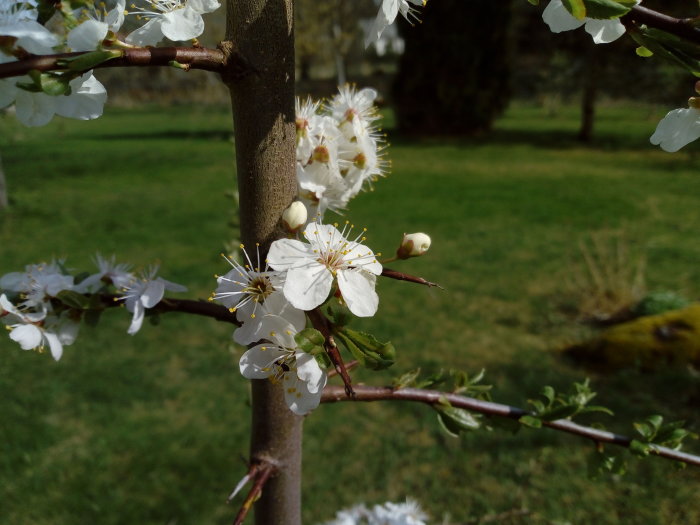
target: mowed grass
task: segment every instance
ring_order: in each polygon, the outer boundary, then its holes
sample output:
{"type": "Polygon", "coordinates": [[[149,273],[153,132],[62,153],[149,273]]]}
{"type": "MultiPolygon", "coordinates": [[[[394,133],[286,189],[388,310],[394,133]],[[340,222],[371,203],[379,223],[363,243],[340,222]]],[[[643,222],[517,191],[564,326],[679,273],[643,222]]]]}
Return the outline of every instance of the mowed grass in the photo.
{"type": "MultiPolygon", "coordinates": [[[[645,108],[613,107],[600,111],[597,140],[588,147],[575,142],[577,111],[568,108],[552,116],[537,108],[520,106],[509,111],[489,137],[465,141],[434,139],[414,143],[391,137],[392,175],[353,202],[346,218],[369,228],[368,243],[375,251],[391,254],[403,232],[426,231],[434,238],[429,256],[389,265],[443,284],[445,291],[382,279],[380,311],[374,319],[357,321],[356,326],[395,343],[399,357],[394,369],[383,373],[357,372],[356,380],[379,385],[418,365],[428,372],[449,366],[473,372],[485,367],[496,400],[522,406],[547,383],[562,389],[589,376],[600,403],[613,408],[616,417],[595,417],[613,431],[631,434],[633,422],[654,413],[685,420],[697,432],[700,391],[697,378],[686,369],[593,373],[562,359],[556,351],[583,331],[560,307],[570,295],[569,281],[580,265],[579,241],[596,232],[622,230],[634,252],[646,256],[648,289],[674,289],[694,299],[700,286],[700,161],[697,144],[672,156],[650,146],[647,139],[662,113],[645,108]]],[[[237,509],[223,502],[244,472],[249,422],[248,387],[236,370],[240,351],[230,347],[231,327],[208,320],[172,314],[128,337],[128,313],[116,310],[106,313],[98,329],[85,328],[60,361],[21,350],[10,339],[0,339],[0,523],[14,525],[230,523],[237,509]]],[[[0,119],[0,148],[12,201],[0,224],[0,275],[52,257],[67,257],[67,267],[90,270],[90,257],[97,251],[142,266],[160,260],[162,277],[190,286],[189,297],[206,297],[214,286],[213,274],[227,269],[218,255],[229,235],[230,202],[223,194],[234,186],[233,149],[227,109],[109,110],[103,119],[88,123],[61,121],[37,130],[20,129],[8,118],[0,119]]],[[[478,523],[479,518],[501,514],[500,523],[685,524],[700,522],[700,471],[656,459],[630,463],[628,475],[591,481],[586,474],[593,443],[545,430],[478,432],[456,440],[441,433],[431,409],[413,404],[345,404],[321,407],[307,418],[304,451],[304,523],[316,523],[349,504],[417,497],[438,524],[446,515],[455,523],[478,523]]]]}

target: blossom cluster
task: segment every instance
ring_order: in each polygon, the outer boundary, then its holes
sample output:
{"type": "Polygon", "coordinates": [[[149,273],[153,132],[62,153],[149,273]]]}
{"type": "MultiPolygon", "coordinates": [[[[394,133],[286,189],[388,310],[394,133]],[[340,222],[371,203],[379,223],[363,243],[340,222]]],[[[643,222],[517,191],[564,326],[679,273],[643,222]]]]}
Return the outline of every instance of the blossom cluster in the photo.
{"type": "MultiPolygon", "coordinates": [[[[145,7],[132,6],[130,11],[126,10],[125,0],[114,0],[109,10],[102,4],[76,2],[77,9],[69,9],[70,2],[63,2],[46,24],[39,23],[38,0],[0,0],[0,64],[26,58],[27,54],[44,55],[65,52],[85,52],[111,50],[116,52],[96,59],[105,60],[118,55],[119,49],[137,46],[154,46],[164,38],[174,41],[184,41],[194,39],[203,33],[204,27],[202,15],[216,10],[220,5],[218,0],[148,0],[145,7]],[[123,38],[119,33],[126,15],[145,23],[123,38]]],[[[94,119],[101,116],[107,96],[104,86],[87,70],[90,66],[60,73],[38,73],[0,81],[0,109],[15,103],[17,119],[26,126],[41,126],[47,124],[55,115],[84,120],[94,119]]]]}
{"type": "Polygon", "coordinates": [[[241,326],[234,331],[233,339],[241,345],[254,345],[245,352],[239,362],[240,373],[248,379],[269,379],[283,384],[287,404],[294,413],[303,415],[317,407],[327,379],[322,355],[318,359],[300,347],[298,337],[306,326],[306,312],[317,308],[331,298],[339,297],[353,314],[362,317],[373,316],[377,311],[379,299],[375,290],[376,278],[383,271],[372,250],[361,244],[365,239],[362,234],[353,239],[347,239],[353,227],[348,225],[340,231],[334,226],[313,221],[307,225],[302,234],[304,241],[297,239],[281,239],[273,242],[263,268],[258,254],[255,264],[245,251],[245,265],[227,258],[232,268],[227,274],[217,277],[218,286],[211,298],[220,302],[234,312],[241,326]]]}
{"type": "Polygon", "coordinates": [[[374,506],[370,509],[364,505],[357,505],[348,509],[338,511],[334,520],[325,523],[324,525],[426,525],[427,516],[422,510],[416,501],[408,499],[403,503],[397,503],[387,502],[383,504],[374,506]]]}
{"type": "Polygon", "coordinates": [[[428,0],[382,0],[379,12],[367,36],[365,44],[367,46],[379,40],[383,32],[389,25],[393,24],[399,12],[408,22],[412,23],[418,20],[417,10],[416,6],[424,7],[428,0]]]}
{"type": "Polygon", "coordinates": [[[367,186],[386,173],[387,164],[382,155],[384,144],[375,123],[379,116],[374,105],[377,95],[375,89],[367,88],[358,90],[353,86],[347,85],[339,88],[339,93],[326,104],[308,99],[303,102],[297,98],[296,111],[296,170],[299,189],[299,198],[306,204],[310,216],[323,216],[326,210],[338,212],[346,208],[348,202],[367,186]]]}
{"type": "Polygon", "coordinates": [[[63,346],[71,345],[77,337],[81,321],[88,310],[99,311],[104,309],[103,298],[111,298],[124,302],[125,307],[132,315],[132,321],[127,332],[132,335],[140,330],[145,314],[145,309],[153,307],[161,301],[165,290],[186,291],[185,287],[156,277],[157,267],[149,269],[140,278],[132,273],[129,265],[116,263],[114,257],[107,259],[97,255],[95,261],[99,269],[95,274],[75,276],[68,272],[62,260],[28,265],[23,272],[12,272],[0,277],[0,320],[8,329],[10,338],[19,344],[22,349],[43,351],[47,346],[54,360],[59,360],[63,353],[63,346]]]}

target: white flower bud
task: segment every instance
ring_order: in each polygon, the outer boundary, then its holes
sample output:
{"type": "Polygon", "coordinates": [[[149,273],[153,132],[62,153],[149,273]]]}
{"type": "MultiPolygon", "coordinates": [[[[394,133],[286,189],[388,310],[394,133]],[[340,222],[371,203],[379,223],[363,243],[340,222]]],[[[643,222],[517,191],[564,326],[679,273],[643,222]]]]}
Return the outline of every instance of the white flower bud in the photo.
{"type": "Polygon", "coordinates": [[[307,210],[304,204],[300,201],[295,201],[283,212],[282,219],[285,226],[290,233],[296,233],[300,228],[306,224],[308,215],[307,214],[307,210]]]}
{"type": "Polygon", "coordinates": [[[404,234],[401,244],[397,251],[397,257],[400,259],[406,259],[412,257],[423,255],[430,247],[431,243],[430,237],[424,233],[413,233],[411,234],[404,234]]]}

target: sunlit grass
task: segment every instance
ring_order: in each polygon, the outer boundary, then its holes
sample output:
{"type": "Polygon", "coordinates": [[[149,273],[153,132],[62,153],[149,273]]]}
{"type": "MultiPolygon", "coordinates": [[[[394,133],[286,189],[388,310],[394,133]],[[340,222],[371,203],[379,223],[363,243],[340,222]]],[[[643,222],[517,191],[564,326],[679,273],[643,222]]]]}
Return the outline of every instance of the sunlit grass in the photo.
{"type": "MultiPolygon", "coordinates": [[[[695,299],[700,283],[700,184],[697,145],[671,156],[647,144],[659,112],[618,107],[601,111],[596,142],[588,147],[576,143],[576,111],[565,107],[556,116],[528,106],[511,109],[490,137],[471,140],[436,139],[415,143],[392,137],[393,174],[356,199],[347,215],[356,225],[369,227],[368,244],[376,251],[391,254],[404,232],[425,231],[434,238],[429,255],[390,266],[440,282],[446,291],[381,280],[379,315],[356,326],[395,343],[400,356],[394,370],[379,375],[360,371],[359,378],[379,385],[418,365],[429,371],[446,365],[473,372],[485,367],[497,400],[522,405],[546,383],[562,388],[589,375],[602,403],[617,412],[604,423],[618,432],[632,433],[631,423],[654,412],[685,420],[697,431],[698,381],[685,370],[666,370],[653,374],[630,370],[597,376],[559,358],[556,350],[583,330],[559,310],[573,267],[580,263],[579,240],[599,231],[620,230],[645,256],[647,289],[673,289],[695,299]]],[[[244,471],[248,427],[247,384],[237,373],[237,354],[229,348],[231,326],[172,314],[128,337],[128,314],[116,310],[108,312],[98,330],[86,328],[60,361],[22,351],[7,338],[0,339],[0,519],[4,525],[229,523],[236,511],[223,503],[244,471]]],[[[230,116],[226,110],[169,113],[159,108],[140,112],[111,110],[102,120],[85,123],[62,121],[37,130],[17,129],[9,118],[0,118],[0,149],[10,189],[11,208],[0,216],[0,275],[52,257],[68,257],[67,267],[88,270],[95,251],[143,266],[159,260],[163,277],[188,285],[191,297],[206,297],[226,265],[218,255],[228,237],[229,200],[223,194],[234,186],[230,116]]],[[[700,479],[697,468],[679,472],[660,459],[632,465],[627,478],[587,479],[586,462],[593,444],[548,431],[480,432],[455,441],[441,433],[432,411],[422,406],[344,404],[321,408],[307,419],[305,441],[305,524],[331,517],[336,508],[362,501],[371,503],[417,497],[438,522],[447,512],[457,522],[526,507],[529,512],[504,523],[688,524],[700,521],[696,500],[700,479]]]]}

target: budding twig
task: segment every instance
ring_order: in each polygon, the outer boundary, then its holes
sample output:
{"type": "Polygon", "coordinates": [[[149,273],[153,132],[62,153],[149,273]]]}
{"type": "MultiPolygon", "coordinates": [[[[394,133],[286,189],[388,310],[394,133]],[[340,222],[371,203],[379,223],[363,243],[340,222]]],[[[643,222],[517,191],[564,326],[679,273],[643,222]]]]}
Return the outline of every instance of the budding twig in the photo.
{"type": "MultiPolygon", "coordinates": [[[[434,405],[446,399],[451,406],[486,415],[514,419],[519,419],[523,416],[532,414],[524,409],[506,405],[438,391],[413,388],[395,389],[389,387],[355,386],[355,395],[351,398],[346,397],[338,386],[325,386],[321,400],[322,403],[331,403],[343,401],[411,401],[434,405]]],[[[567,419],[560,419],[552,421],[542,421],[542,425],[563,432],[588,438],[597,443],[606,443],[629,448],[632,442],[631,438],[621,435],[584,426],[567,419]]],[[[657,445],[650,444],[650,453],[665,458],[700,467],[700,456],[687,453],[657,445]]]]}
{"type": "MultiPolygon", "coordinates": [[[[122,57],[113,58],[95,66],[95,68],[169,66],[173,61],[189,68],[220,72],[227,66],[227,60],[234,61],[241,57],[237,54],[228,55],[221,49],[214,49],[198,47],[149,47],[139,48],[122,49],[122,57]]],[[[4,78],[24,75],[33,70],[44,71],[60,71],[67,70],[64,60],[88,54],[84,52],[75,52],[50,55],[29,55],[25,58],[12,62],[0,64],[0,78],[4,78]]]]}
{"type": "Polygon", "coordinates": [[[428,286],[429,287],[437,287],[441,289],[445,289],[441,285],[428,281],[424,278],[400,272],[386,268],[383,268],[381,276],[399,280],[411,282],[428,286]]]}
{"type": "Polygon", "coordinates": [[[625,25],[634,23],[643,24],[661,30],[700,45],[700,30],[695,27],[690,20],[675,18],[638,5],[636,5],[625,15],[620,19],[625,25]]]}
{"type": "Polygon", "coordinates": [[[339,350],[335,342],[330,324],[330,322],[318,308],[306,312],[314,328],[321,332],[325,339],[324,347],[334,366],[336,374],[340,375],[344,384],[345,395],[349,397],[354,397],[354,392],[352,382],[339,350]]]}
{"type": "Polygon", "coordinates": [[[235,518],[233,525],[241,525],[244,521],[253,505],[260,495],[265,484],[276,469],[273,464],[261,461],[251,463],[248,471],[229,498],[229,502],[235,495],[249,480],[253,479],[253,484],[235,518]]]}

